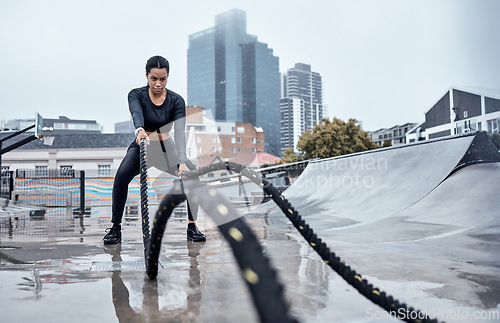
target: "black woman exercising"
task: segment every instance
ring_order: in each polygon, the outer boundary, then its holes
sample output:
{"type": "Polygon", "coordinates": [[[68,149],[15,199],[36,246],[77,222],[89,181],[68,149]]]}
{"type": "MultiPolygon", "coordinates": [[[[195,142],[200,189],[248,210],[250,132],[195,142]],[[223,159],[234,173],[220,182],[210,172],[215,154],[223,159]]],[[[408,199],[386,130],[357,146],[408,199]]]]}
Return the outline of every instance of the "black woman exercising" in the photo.
{"type": "MultiPolygon", "coordinates": [[[[195,165],[186,157],[186,139],[185,128],[186,112],[185,101],[181,96],[166,88],[167,79],[169,74],[169,62],[161,56],[153,56],[146,62],[146,75],[149,85],[131,90],[128,95],[129,109],[131,113],[135,129],[136,139],[131,144],[117,171],[114,181],[112,196],[112,225],[103,239],[104,244],[116,244],[121,242],[121,223],[126,202],[129,184],[135,176],[140,173],[140,142],[144,137],[149,145],[150,142],[160,143],[163,153],[165,169],[160,169],[174,175],[178,168],[180,175],[182,171],[195,169],[195,165]],[[169,135],[173,124],[174,126],[174,139],[169,135]]],[[[198,204],[188,202],[188,218],[187,239],[193,241],[205,241],[206,237],[197,227],[195,222],[198,210],[198,204]]]]}

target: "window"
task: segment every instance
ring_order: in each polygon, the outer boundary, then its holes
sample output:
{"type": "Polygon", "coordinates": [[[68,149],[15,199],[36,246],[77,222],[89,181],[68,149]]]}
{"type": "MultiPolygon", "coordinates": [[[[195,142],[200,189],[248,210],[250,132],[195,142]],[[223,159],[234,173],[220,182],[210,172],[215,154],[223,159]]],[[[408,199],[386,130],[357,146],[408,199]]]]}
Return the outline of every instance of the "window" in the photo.
{"type": "Polygon", "coordinates": [[[196,141],[197,139],[197,143],[201,143],[201,137],[199,136],[198,135],[196,141]]]}
{"type": "Polygon", "coordinates": [[[244,133],[244,127],[237,127],[237,133],[244,133]]]}
{"type": "Polygon", "coordinates": [[[73,171],[72,166],[60,166],[60,171],[59,169],[60,176],[69,177],[73,177],[74,175],[74,169],[73,171]]]}
{"type": "Polygon", "coordinates": [[[235,153],[235,147],[232,147],[232,153],[235,153]]]}
{"type": "Polygon", "coordinates": [[[500,119],[492,119],[487,121],[487,131],[490,133],[498,133],[498,120],[500,119]]]}
{"type": "Polygon", "coordinates": [[[256,139],[254,136],[252,139],[252,144],[255,144],[256,143],[256,139]]]}
{"type": "Polygon", "coordinates": [[[219,137],[217,137],[217,143],[221,143],[221,138],[219,137]]]}
{"type": "Polygon", "coordinates": [[[221,127],[219,126],[217,128],[217,130],[220,134],[221,130],[221,127]]]}
{"type": "Polygon", "coordinates": [[[241,142],[241,137],[238,137],[237,139],[237,143],[240,144],[241,142]]]}
{"type": "Polygon", "coordinates": [[[232,136],[231,141],[232,144],[236,143],[236,141],[235,137],[233,137],[232,136]]]}
{"type": "Polygon", "coordinates": [[[241,149],[239,146],[237,149],[238,154],[239,153],[241,153],[241,149]]]}
{"type": "Polygon", "coordinates": [[[46,166],[35,166],[35,176],[38,177],[47,177],[48,175],[48,167],[46,166]]]}
{"type": "Polygon", "coordinates": [[[231,133],[232,131],[234,134],[235,130],[235,127],[232,127],[231,129],[231,133]]]}
{"type": "Polygon", "coordinates": [[[197,147],[198,149],[198,153],[201,153],[202,151],[201,147],[197,147]]]}
{"type": "Polygon", "coordinates": [[[216,148],[214,147],[211,148],[212,153],[215,153],[216,152],[216,148]]]}
{"type": "Polygon", "coordinates": [[[468,118],[468,111],[466,110],[463,111],[463,116],[464,118],[468,118]]]}
{"type": "Polygon", "coordinates": [[[252,152],[255,153],[256,153],[256,148],[254,147],[252,147],[252,152]]]}
{"type": "Polygon", "coordinates": [[[111,172],[110,165],[98,165],[98,177],[111,177],[111,172]]]}
{"type": "Polygon", "coordinates": [[[214,136],[212,136],[212,143],[215,143],[216,141],[216,137],[214,136]]]}

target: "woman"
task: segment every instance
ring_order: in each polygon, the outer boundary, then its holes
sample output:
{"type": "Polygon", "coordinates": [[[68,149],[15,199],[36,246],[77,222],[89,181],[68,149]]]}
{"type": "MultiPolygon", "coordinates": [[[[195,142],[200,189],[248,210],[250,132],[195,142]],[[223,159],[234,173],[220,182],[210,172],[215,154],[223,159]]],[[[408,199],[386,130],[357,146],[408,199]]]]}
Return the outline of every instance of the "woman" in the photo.
{"type": "MultiPolygon", "coordinates": [[[[181,96],[166,88],[169,71],[169,62],[161,56],[153,56],[146,62],[146,75],[149,85],[131,90],[128,96],[129,107],[135,128],[136,139],[131,143],[115,177],[112,195],[112,221],[113,225],[103,239],[105,244],[115,244],[121,242],[121,222],[127,197],[129,183],[140,171],[140,142],[144,137],[149,145],[151,140],[159,142],[162,149],[160,153],[164,159],[162,170],[174,175],[178,167],[179,172],[190,169],[195,169],[194,165],[186,156],[185,120],[186,116],[185,102],[181,96]],[[175,144],[170,136],[171,125],[174,124],[174,134],[175,144]]],[[[205,241],[206,237],[197,227],[195,223],[198,206],[188,202],[188,218],[187,239],[193,241],[205,241]]]]}

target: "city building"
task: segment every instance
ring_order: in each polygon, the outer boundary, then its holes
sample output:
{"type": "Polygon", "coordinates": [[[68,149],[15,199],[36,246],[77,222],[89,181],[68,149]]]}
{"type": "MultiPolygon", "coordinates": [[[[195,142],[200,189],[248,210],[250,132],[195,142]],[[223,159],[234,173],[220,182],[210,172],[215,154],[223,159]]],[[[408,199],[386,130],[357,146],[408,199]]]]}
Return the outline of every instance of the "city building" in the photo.
{"type": "MultiPolygon", "coordinates": [[[[85,120],[71,119],[65,116],[59,116],[59,119],[43,118],[43,127],[51,128],[50,134],[73,134],[84,133],[91,134],[89,133],[98,134],[102,133],[102,127],[94,120],[85,120]]],[[[12,130],[22,130],[36,123],[34,118],[32,119],[18,119],[10,120],[5,123],[5,128],[12,130]]],[[[30,130],[29,132],[34,132],[34,130],[30,130]]]]}
{"type": "Polygon", "coordinates": [[[280,89],[279,58],[273,55],[273,50],[266,44],[258,41],[256,36],[248,34],[246,28],[246,12],[236,9],[216,15],[214,27],[190,35],[187,57],[187,101],[190,106],[199,106],[211,111],[216,121],[246,123],[250,123],[256,127],[262,128],[266,135],[265,150],[274,155],[278,155],[280,151],[280,89]]]}
{"type": "Polygon", "coordinates": [[[373,142],[381,146],[383,146],[386,141],[390,141],[391,146],[407,143],[406,138],[406,133],[415,127],[418,123],[408,123],[401,125],[397,125],[390,128],[382,128],[378,130],[374,131],[369,131],[368,134],[371,138],[373,142]]]}
{"type": "Polygon", "coordinates": [[[425,114],[425,121],[417,125],[406,134],[407,143],[422,140],[426,140],[469,132],[484,131],[495,133],[499,131],[500,121],[500,92],[491,90],[482,90],[459,88],[450,88],[425,114]]]}
{"type": "Polygon", "coordinates": [[[187,106],[187,119],[186,126],[188,134],[187,145],[186,149],[188,158],[195,160],[199,160],[203,158],[217,156],[223,160],[228,160],[238,155],[246,153],[253,154],[265,152],[265,134],[262,128],[255,127],[250,123],[214,121],[210,111],[200,107],[195,107],[187,106]]]}
{"type": "Polygon", "coordinates": [[[135,133],[135,128],[133,124],[132,120],[127,120],[129,121],[118,122],[114,124],[114,133],[135,133]]]}
{"type": "MultiPolygon", "coordinates": [[[[2,155],[2,172],[8,171],[25,170],[33,170],[40,174],[45,173],[49,170],[59,170],[66,173],[70,170],[86,170],[87,176],[96,177],[114,177],[115,173],[123,158],[129,145],[135,138],[134,134],[107,134],[95,133],[63,134],[59,133],[54,135],[54,139],[50,146],[45,144],[42,140],[35,140],[29,143],[2,155]]],[[[22,134],[3,143],[5,147],[12,143],[23,139],[31,134],[22,134]]],[[[5,134],[0,134],[2,138],[5,134]]]]}
{"type": "Polygon", "coordinates": [[[287,147],[292,147],[296,150],[299,137],[304,131],[313,129],[316,124],[320,123],[321,119],[326,116],[323,104],[322,79],[319,73],[311,71],[311,66],[303,63],[297,63],[294,68],[290,68],[283,76],[282,81],[282,97],[280,102],[281,116],[281,156],[287,147]]]}

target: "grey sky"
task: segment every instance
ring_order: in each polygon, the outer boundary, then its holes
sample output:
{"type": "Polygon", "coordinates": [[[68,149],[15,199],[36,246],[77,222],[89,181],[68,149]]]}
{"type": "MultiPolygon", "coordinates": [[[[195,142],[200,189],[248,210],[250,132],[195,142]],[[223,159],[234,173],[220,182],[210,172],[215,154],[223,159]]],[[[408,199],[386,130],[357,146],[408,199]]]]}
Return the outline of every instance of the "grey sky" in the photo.
{"type": "Polygon", "coordinates": [[[249,1],[127,1],[121,0],[51,1],[45,0],[21,1],[0,1],[0,119],[33,118],[35,111],[48,118],[64,115],[74,119],[96,119],[104,128],[105,132],[114,132],[113,123],[130,119],[126,99],[129,89],[146,84],[144,66],[148,57],[158,54],[165,56],[172,63],[168,87],[187,98],[186,82],[188,35],[213,26],[216,14],[235,8],[247,11],[247,31],[269,45],[280,60],[280,71],[284,72],[298,62],[310,64],[313,70],[321,74],[324,82],[324,103],[329,107],[329,115],[347,119],[351,117],[362,120],[366,131],[398,124],[423,121],[425,112],[452,86],[500,89],[500,0],[411,0],[377,1],[373,0],[249,1]]]}

